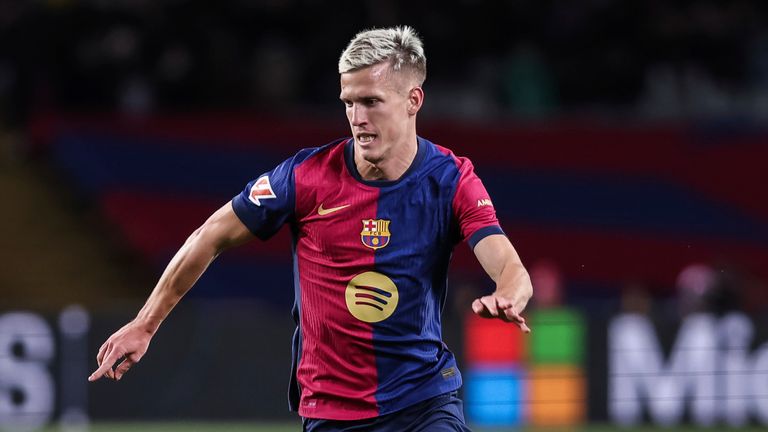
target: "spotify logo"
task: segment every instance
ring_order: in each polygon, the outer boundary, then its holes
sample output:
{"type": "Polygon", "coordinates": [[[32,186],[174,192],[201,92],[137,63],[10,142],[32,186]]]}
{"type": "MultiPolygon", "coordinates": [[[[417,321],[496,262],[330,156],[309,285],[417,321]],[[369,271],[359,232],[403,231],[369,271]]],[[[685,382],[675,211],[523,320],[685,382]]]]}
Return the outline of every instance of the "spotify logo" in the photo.
{"type": "Polygon", "coordinates": [[[353,316],[362,321],[372,323],[383,321],[393,313],[397,306],[399,297],[397,287],[391,279],[381,273],[373,272],[364,272],[354,277],[347,285],[345,296],[348,309],[353,316]]]}

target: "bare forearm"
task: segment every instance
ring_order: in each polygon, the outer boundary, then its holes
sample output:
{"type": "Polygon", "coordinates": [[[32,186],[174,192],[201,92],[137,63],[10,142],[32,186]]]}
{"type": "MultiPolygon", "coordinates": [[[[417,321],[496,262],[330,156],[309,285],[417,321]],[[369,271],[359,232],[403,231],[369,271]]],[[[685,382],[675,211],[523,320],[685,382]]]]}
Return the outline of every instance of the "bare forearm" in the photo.
{"type": "Polygon", "coordinates": [[[161,323],[180,300],[187,293],[216,257],[224,250],[250,240],[253,236],[235,215],[230,202],[219,209],[198,229],[191,235],[169,263],[150,296],[134,321],[142,326],[147,332],[154,334],[161,323]]]}
{"type": "Polygon", "coordinates": [[[212,245],[207,244],[201,233],[202,228],[193,233],[170,261],[145,304],[139,312],[135,321],[142,324],[148,332],[154,334],[159,326],[175,306],[201,276],[220,251],[212,245]]]}
{"type": "Polygon", "coordinates": [[[531,295],[532,289],[530,278],[516,251],[507,238],[503,236],[489,236],[476,246],[475,252],[481,264],[491,278],[496,284],[496,292],[509,298],[521,296],[527,300],[531,295]]]}
{"type": "Polygon", "coordinates": [[[503,266],[499,274],[493,279],[496,284],[496,292],[503,296],[510,298],[521,298],[526,300],[532,296],[532,286],[529,275],[515,252],[514,257],[510,257],[503,266]]]}
{"type": "Polygon", "coordinates": [[[118,380],[135,364],[142,358],[148,348],[150,341],[162,322],[203,273],[214,259],[224,250],[250,240],[253,236],[234,213],[231,203],[227,203],[219,209],[197,230],[191,235],[169,263],[160,279],[135,319],[110,336],[101,347],[97,356],[99,367],[88,379],[93,382],[104,376],[118,380]],[[124,359],[113,369],[119,359],[124,359]]]}
{"type": "Polygon", "coordinates": [[[487,273],[497,285],[494,293],[476,299],[473,303],[472,308],[475,313],[486,318],[499,318],[505,321],[516,323],[524,333],[531,332],[521,314],[532,295],[532,285],[528,274],[514,248],[506,237],[502,235],[491,235],[480,241],[475,247],[474,251],[479,261],[487,273]]]}

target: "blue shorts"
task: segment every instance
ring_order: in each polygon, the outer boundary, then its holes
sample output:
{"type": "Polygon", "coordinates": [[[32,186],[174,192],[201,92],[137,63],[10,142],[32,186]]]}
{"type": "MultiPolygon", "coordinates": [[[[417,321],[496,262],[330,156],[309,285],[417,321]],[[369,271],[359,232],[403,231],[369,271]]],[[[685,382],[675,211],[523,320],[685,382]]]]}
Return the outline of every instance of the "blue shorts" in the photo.
{"type": "Polygon", "coordinates": [[[350,421],[338,420],[327,420],[303,418],[303,432],[345,432],[349,431],[360,432],[471,432],[465,423],[463,412],[463,404],[456,392],[451,392],[428,399],[396,412],[382,416],[367,419],[350,421]]]}

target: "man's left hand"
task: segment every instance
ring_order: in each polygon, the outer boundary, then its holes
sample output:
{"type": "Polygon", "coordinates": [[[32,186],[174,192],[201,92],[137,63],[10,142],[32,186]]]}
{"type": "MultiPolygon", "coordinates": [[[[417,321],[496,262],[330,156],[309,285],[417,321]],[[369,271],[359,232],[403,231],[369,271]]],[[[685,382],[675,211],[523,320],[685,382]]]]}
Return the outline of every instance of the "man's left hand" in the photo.
{"type": "Polygon", "coordinates": [[[518,308],[521,310],[525,305],[517,306],[513,302],[495,293],[473,300],[472,307],[474,313],[484,318],[497,318],[506,322],[515,323],[524,333],[528,333],[532,330],[527,326],[525,318],[520,315],[518,308]]]}

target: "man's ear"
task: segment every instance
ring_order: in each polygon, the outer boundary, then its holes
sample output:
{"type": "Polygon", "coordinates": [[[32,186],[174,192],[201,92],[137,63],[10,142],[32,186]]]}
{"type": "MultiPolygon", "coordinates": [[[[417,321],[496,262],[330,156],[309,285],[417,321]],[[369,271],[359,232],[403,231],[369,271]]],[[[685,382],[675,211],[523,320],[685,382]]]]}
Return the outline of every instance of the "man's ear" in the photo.
{"type": "Polygon", "coordinates": [[[413,88],[409,91],[408,98],[408,107],[407,107],[409,115],[416,115],[420,109],[423,103],[424,99],[424,90],[418,86],[413,88]]]}

